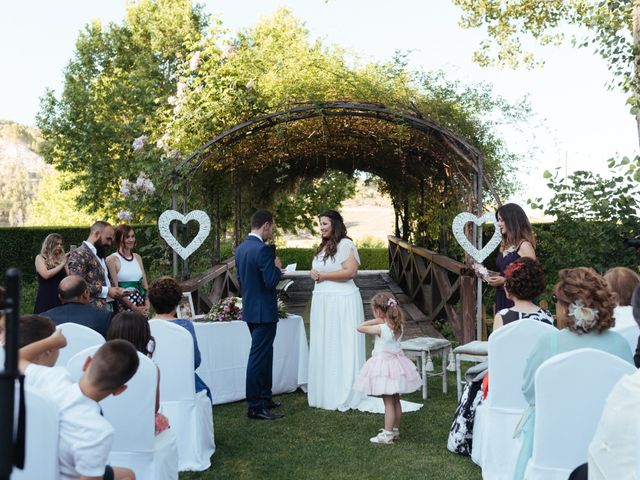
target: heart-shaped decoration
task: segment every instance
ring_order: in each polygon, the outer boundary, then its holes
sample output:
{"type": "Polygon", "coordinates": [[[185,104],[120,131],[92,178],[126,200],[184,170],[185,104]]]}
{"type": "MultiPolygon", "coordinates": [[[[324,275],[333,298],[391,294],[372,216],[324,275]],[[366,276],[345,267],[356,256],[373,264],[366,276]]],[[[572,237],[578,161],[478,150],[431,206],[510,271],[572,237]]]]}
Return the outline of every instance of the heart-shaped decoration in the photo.
{"type": "Polygon", "coordinates": [[[497,248],[501,241],[502,237],[500,230],[497,226],[497,222],[494,213],[490,212],[485,213],[482,217],[478,217],[472,213],[464,212],[457,215],[454,219],[452,224],[452,228],[454,236],[463,249],[467,253],[478,262],[480,263],[489,256],[490,253],[497,248]],[[466,236],[464,232],[465,225],[469,222],[473,222],[478,226],[488,221],[492,221],[496,227],[493,236],[487,244],[480,250],[473,246],[466,236]]]}
{"type": "Polygon", "coordinates": [[[174,210],[167,210],[162,213],[158,220],[158,224],[160,235],[175,252],[183,259],[187,259],[193,252],[199,248],[210,233],[211,226],[210,219],[205,211],[197,210],[191,211],[186,216],[174,210]],[[199,229],[198,233],[186,247],[183,247],[173,235],[170,229],[170,223],[175,220],[178,220],[185,224],[192,220],[199,222],[199,229]]]}

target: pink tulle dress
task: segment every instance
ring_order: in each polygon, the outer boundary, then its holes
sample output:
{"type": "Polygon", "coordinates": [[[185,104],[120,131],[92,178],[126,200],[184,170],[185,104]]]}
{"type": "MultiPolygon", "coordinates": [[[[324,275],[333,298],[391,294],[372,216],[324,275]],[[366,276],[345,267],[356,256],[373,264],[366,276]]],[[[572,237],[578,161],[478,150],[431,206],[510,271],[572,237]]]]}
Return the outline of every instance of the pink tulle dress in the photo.
{"type": "Polygon", "coordinates": [[[402,335],[397,340],[389,327],[385,324],[380,324],[381,333],[375,340],[375,346],[371,357],[364,365],[355,381],[353,388],[368,395],[388,395],[410,393],[415,391],[423,385],[416,367],[404,354],[400,342],[402,335]]]}

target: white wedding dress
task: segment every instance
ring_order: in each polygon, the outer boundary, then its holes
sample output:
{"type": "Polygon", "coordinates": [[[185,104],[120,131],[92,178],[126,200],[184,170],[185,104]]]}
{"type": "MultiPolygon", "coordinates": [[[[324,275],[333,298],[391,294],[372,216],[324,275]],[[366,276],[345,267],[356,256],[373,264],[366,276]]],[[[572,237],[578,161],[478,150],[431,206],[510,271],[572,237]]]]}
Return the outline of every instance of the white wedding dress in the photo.
{"type": "MultiPolygon", "coordinates": [[[[313,292],[310,316],[310,349],[308,379],[308,402],[311,407],[343,411],[354,409],[376,413],[384,413],[384,405],[381,398],[369,397],[352,388],[357,375],[365,362],[365,336],[356,330],[357,326],[364,321],[363,303],[359,290],[352,279],[344,282],[324,281],[316,284],[313,292]]],[[[329,258],[324,262],[322,253],[313,259],[312,268],[320,272],[334,272],[342,269],[341,264],[352,255],[360,265],[358,252],[353,242],[346,238],[341,240],[334,258],[329,258]]],[[[402,402],[403,411],[415,411],[423,405],[407,402],[402,402]]]]}

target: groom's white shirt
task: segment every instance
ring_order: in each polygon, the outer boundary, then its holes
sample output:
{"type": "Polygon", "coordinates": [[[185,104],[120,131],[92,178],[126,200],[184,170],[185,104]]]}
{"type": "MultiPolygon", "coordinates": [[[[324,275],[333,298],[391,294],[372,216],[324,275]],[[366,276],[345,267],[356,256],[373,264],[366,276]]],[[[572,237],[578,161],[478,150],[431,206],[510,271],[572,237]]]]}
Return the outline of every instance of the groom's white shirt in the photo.
{"type": "Polygon", "coordinates": [[[257,234],[251,232],[251,233],[248,234],[248,236],[253,236],[257,238],[262,242],[264,243],[264,241],[262,237],[257,234]]]}

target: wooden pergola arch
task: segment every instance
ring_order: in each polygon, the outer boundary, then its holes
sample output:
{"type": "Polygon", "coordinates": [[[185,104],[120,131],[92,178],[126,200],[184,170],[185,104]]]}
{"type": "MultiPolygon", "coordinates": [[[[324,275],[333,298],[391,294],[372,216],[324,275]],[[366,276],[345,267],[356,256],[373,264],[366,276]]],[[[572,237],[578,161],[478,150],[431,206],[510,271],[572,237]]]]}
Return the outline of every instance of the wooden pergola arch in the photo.
{"type": "MultiPolygon", "coordinates": [[[[483,209],[482,201],[483,187],[487,188],[498,204],[500,199],[484,171],[483,156],[478,149],[456,133],[423,116],[415,107],[404,110],[388,107],[382,104],[332,101],[328,102],[314,102],[289,105],[285,108],[277,108],[271,113],[265,114],[239,124],[217,135],[185,158],[172,171],[173,191],[173,208],[177,209],[180,203],[186,213],[189,209],[188,201],[189,193],[189,179],[210,160],[221,156],[235,145],[250,137],[280,125],[290,124],[320,117],[327,119],[363,119],[357,121],[382,122],[398,126],[428,136],[429,147],[457,158],[466,171],[472,174],[472,180],[469,184],[470,205],[479,215],[483,209]],[[183,201],[179,202],[178,195],[182,188],[183,201]]],[[[423,174],[424,165],[410,165],[406,168],[415,179],[423,174]]],[[[439,160],[424,147],[423,152],[432,163],[439,160]]],[[[367,170],[384,178],[384,173],[376,172],[374,163],[370,163],[367,170]]],[[[243,228],[236,211],[236,237],[243,228]]],[[[234,159],[233,169],[247,161],[242,159],[234,159]]],[[[479,231],[474,228],[473,235],[476,244],[480,241],[479,231]]],[[[396,235],[406,239],[406,227],[400,234],[396,226],[396,235]]],[[[214,234],[220,237],[219,225],[214,234]]],[[[219,253],[219,239],[216,247],[219,253]]]]}

